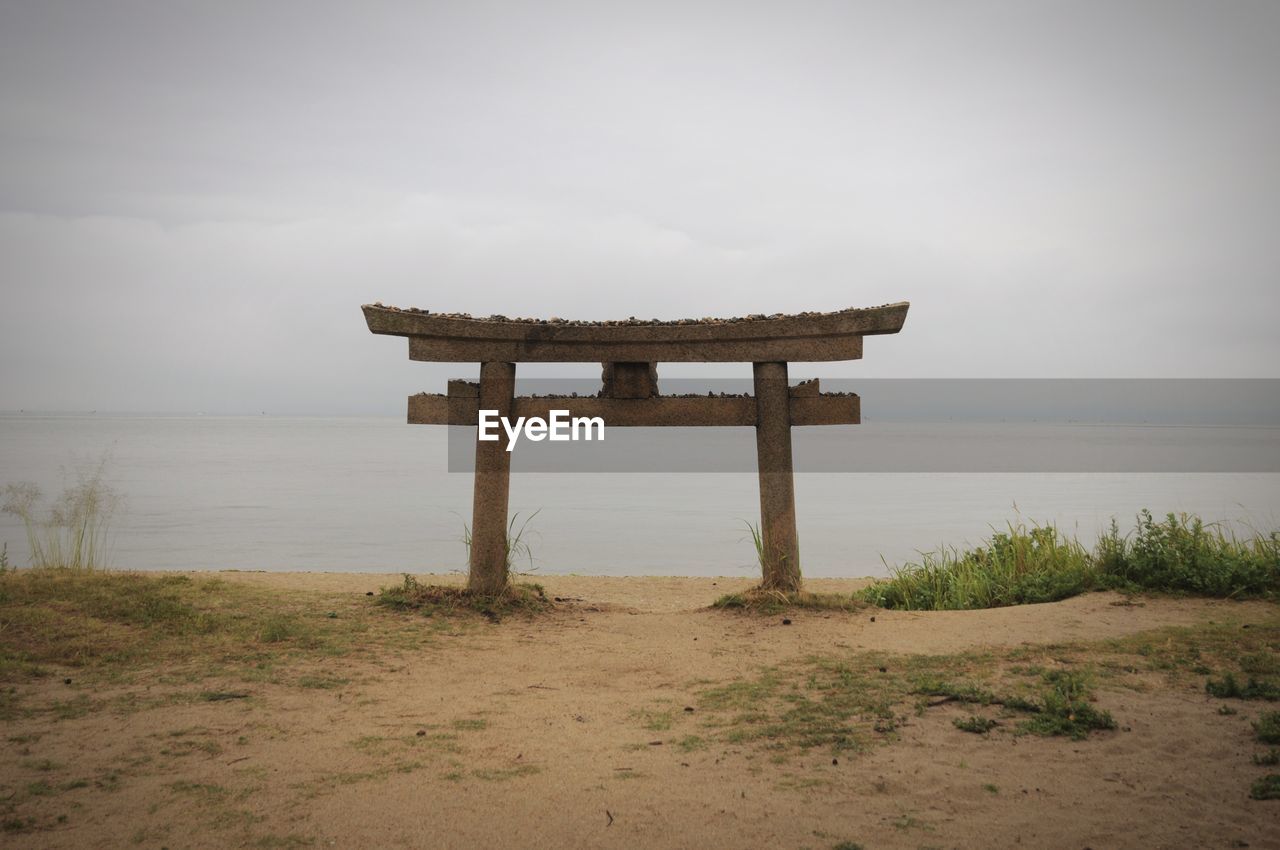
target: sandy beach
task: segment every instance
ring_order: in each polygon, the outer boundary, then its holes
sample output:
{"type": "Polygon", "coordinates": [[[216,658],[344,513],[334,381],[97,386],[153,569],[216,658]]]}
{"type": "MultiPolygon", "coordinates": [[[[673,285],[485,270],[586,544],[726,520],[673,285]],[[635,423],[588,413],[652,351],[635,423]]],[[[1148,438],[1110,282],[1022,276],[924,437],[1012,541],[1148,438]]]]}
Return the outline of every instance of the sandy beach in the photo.
{"type": "MultiPolygon", "coordinates": [[[[1240,702],[1226,714],[1185,656],[1217,669],[1217,653],[1238,631],[1274,654],[1278,607],[1268,603],[1137,597],[1098,592],[1051,604],[966,612],[796,611],[776,616],[707,608],[720,594],[748,587],[743,579],[543,577],[547,594],[561,600],[550,613],[488,620],[474,613],[431,617],[379,608],[367,594],[401,580],[396,574],[217,573],[229,588],[265,594],[327,621],[358,624],[357,649],[249,667],[144,662],[109,674],[68,668],[10,685],[0,784],[9,806],[6,847],[809,847],[813,848],[1026,847],[1083,848],[1280,847],[1275,802],[1249,800],[1256,745],[1249,722],[1266,703],[1240,702]],[[873,717],[849,716],[847,741],[807,741],[792,734],[787,712],[834,668],[853,685],[932,669],[1009,684],[1035,670],[1087,666],[1096,671],[1095,704],[1113,714],[1118,728],[1079,739],[1027,735],[999,708],[914,696],[873,717]],[[961,732],[952,721],[977,714],[997,720],[987,735],[961,732]]],[[[810,581],[813,591],[852,591],[858,580],[810,581]]]]}

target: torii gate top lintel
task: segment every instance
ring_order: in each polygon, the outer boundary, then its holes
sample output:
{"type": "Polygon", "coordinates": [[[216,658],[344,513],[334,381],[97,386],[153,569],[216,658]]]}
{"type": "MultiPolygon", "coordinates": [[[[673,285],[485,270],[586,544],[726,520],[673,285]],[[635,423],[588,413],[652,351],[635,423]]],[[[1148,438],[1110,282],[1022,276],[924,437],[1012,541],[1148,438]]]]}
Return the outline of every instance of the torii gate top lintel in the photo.
{"type": "MultiPolygon", "coordinates": [[[[756,427],[760,487],[763,587],[787,591],[799,589],[800,573],[795,517],[790,428],[797,425],[856,424],[861,420],[857,395],[820,393],[817,380],[788,386],[787,363],[861,359],[863,336],[896,333],[902,328],[910,304],[900,302],[877,307],[791,315],[755,315],[730,319],[636,320],[597,322],[471,316],[387,307],[377,303],[361,308],[372,333],[408,337],[410,360],[481,363],[480,384],[450,380],[447,395],[419,394],[409,397],[409,423],[477,425],[479,410],[496,410],[499,416],[546,416],[551,408],[569,408],[575,415],[600,416],[608,426],[733,425],[756,427]],[[656,365],[660,362],[752,362],[755,397],[660,396],[656,365]],[[515,364],[521,362],[600,362],[604,387],[596,397],[515,397],[515,364]]],[[[472,592],[499,594],[508,584],[507,520],[510,460],[506,437],[477,441],[469,583],[472,592]]]]}
{"type": "Polygon", "coordinates": [[[368,328],[374,333],[409,337],[411,360],[450,362],[741,362],[794,361],[809,362],[860,359],[862,336],[895,333],[903,326],[909,305],[906,301],[872,308],[853,308],[825,313],[777,314],[725,319],[637,320],[594,322],[557,319],[511,319],[501,315],[486,318],[373,305],[363,306],[368,328]]]}

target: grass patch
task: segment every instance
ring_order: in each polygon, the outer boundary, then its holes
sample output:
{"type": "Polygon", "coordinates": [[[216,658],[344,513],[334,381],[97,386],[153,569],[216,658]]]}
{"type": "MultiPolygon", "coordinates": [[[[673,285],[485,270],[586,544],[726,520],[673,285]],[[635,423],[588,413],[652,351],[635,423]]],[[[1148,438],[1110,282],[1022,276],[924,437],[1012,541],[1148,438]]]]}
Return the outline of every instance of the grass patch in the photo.
{"type": "Polygon", "coordinates": [[[1088,552],[1077,542],[1067,538],[1051,526],[1027,528],[1023,523],[1009,524],[1008,531],[995,533],[983,546],[970,550],[943,549],[930,553],[923,553],[921,562],[894,570],[890,580],[878,582],[862,590],[860,594],[863,600],[881,607],[915,610],[974,609],[1061,600],[1093,588],[1095,584],[1095,569],[1088,552]]]}
{"type": "Polygon", "coordinates": [[[480,779],[488,781],[506,781],[517,778],[536,774],[541,772],[541,768],[534,765],[521,765],[511,768],[489,768],[472,770],[472,775],[480,779]]]}
{"type": "MultiPolygon", "coordinates": [[[[0,574],[0,682],[29,679],[50,673],[49,667],[73,667],[115,677],[146,665],[163,666],[170,678],[194,682],[211,676],[232,675],[259,680],[288,660],[324,659],[403,645],[419,646],[431,636],[372,604],[367,598],[271,590],[211,577],[55,568],[12,570],[0,574]],[[345,612],[340,618],[327,615],[336,608],[345,612]]],[[[301,687],[334,687],[344,683],[329,674],[317,674],[300,679],[301,687]]],[[[205,700],[242,699],[249,694],[231,689],[205,692],[205,700]]],[[[22,710],[0,690],[0,716],[22,710]]],[[[76,712],[87,697],[80,693],[75,701],[65,701],[66,711],[76,712]]]]}
{"type": "Polygon", "coordinates": [[[674,742],[679,750],[686,753],[706,748],[708,742],[703,738],[696,735],[688,735],[674,742]]]}
{"type": "Polygon", "coordinates": [[[1280,764],[1280,750],[1272,748],[1267,753],[1255,753],[1252,758],[1254,764],[1260,766],[1272,766],[1280,764]]]}
{"type": "Polygon", "coordinates": [[[986,734],[999,725],[997,720],[975,716],[971,716],[963,719],[959,718],[954,719],[953,723],[957,729],[968,732],[978,734],[986,734]]]}
{"type": "Polygon", "coordinates": [[[673,723],[673,714],[672,710],[640,709],[632,712],[632,717],[641,723],[646,730],[656,732],[671,730],[673,723]]]}
{"type": "Polygon", "coordinates": [[[1273,701],[1280,700],[1280,685],[1270,682],[1258,680],[1251,676],[1244,685],[1240,684],[1232,673],[1227,673],[1220,682],[1210,679],[1206,682],[1206,692],[1215,697],[1248,700],[1262,700],[1273,701]]]}
{"type": "Polygon", "coordinates": [[[1280,799],[1280,774],[1269,774],[1253,782],[1250,792],[1250,797],[1257,800],[1271,800],[1280,799]]]}
{"type": "Polygon", "coordinates": [[[297,680],[297,686],[306,689],[317,689],[330,690],[339,688],[350,683],[350,678],[322,675],[304,675],[297,680]]]}
{"type": "Polygon", "coordinates": [[[230,792],[225,788],[219,785],[206,783],[197,783],[181,780],[169,785],[170,790],[178,794],[188,795],[206,802],[215,802],[220,801],[228,797],[230,792]]]}
{"type": "Polygon", "coordinates": [[[1043,736],[1066,736],[1076,740],[1085,739],[1091,731],[1113,730],[1117,725],[1110,713],[1096,709],[1090,702],[1090,693],[1082,676],[1071,671],[1052,671],[1044,676],[1049,687],[1044,691],[1042,708],[1025,725],[1026,731],[1043,736]]]}
{"type": "Polygon", "coordinates": [[[430,616],[436,613],[476,612],[495,620],[504,614],[519,613],[533,614],[551,609],[555,605],[546,595],[541,585],[530,583],[511,584],[499,595],[476,594],[466,588],[421,584],[411,574],[404,574],[402,585],[381,588],[377,600],[380,605],[396,609],[420,611],[430,616]]]}
{"type": "Polygon", "coordinates": [[[864,750],[878,741],[892,740],[898,723],[896,706],[908,700],[917,681],[923,677],[990,671],[990,660],[984,656],[901,656],[878,653],[862,653],[847,657],[813,656],[798,665],[763,670],[757,677],[726,683],[703,690],[697,697],[706,738],[728,744],[754,743],[780,753],[787,750],[821,748],[835,753],[864,750]]]}
{"type": "Polygon", "coordinates": [[[1280,711],[1262,712],[1257,721],[1252,724],[1258,741],[1268,744],[1280,744],[1280,711]]]}
{"type": "Polygon", "coordinates": [[[892,570],[892,577],[863,589],[859,598],[881,607],[911,610],[945,610],[974,609],[1056,601],[1096,589],[1143,590],[1193,594],[1224,598],[1276,598],[1280,593],[1280,530],[1240,540],[1220,525],[1206,523],[1194,516],[1169,514],[1160,522],[1144,509],[1131,532],[1122,536],[1115,521],[1092,552],[1054,527],[1012,523],[974,549],[945,548],[922,554],[921,561],[892,570]]]}
{"type": "MultiPolygon", "coordinates": [[[[1030,715],[1018,727],[1019,731],[1048,737],[1061,735],[1082,741],[1091,731],[1115,729],[1117,724],[1108,712],[1098,710],[1091,704],[1086,679],[1079,671],[1056,670],[1043,673],[1039,700],[1014,694],[999,696],[989,690],[972,684],[926,683],[916,692],[929,696],[984,705],[999,705],[1012,712],[1030,715]]],[[[969,721],[954,721],[963,731],[986,733],[997,724],[978,718],[970,718],[976,722],[971,729],[969,721]]]]}
{"type": "Polygon", "coordinates": [[[712,604],[712,608],[745,610],[767,614],[773,614],[793,609],[854,611],[867,606],[856,594],[814,593],[803,591],[784,592],[780,590],[755,587],[744,592],[725,594],[712,604]]]}
{"type": "MultiPolygon", "coordinates": [[[[895,740],[897,727],[914,699],[917,713],[949,701],[998,707],[1020,718],[1015,733],[1083,739],[1093,731],[1116,728],[1111,715],[1092,706],[1086,673],[1079,670],[1035,671],[986,654],[932,656],[861,653],[846,657],[810,657],[801,665],[763,670],[757,677],[726,683],[703,690],[698,696],[703,741],[729,744],[757,744],[780,754],[790,749],[825,748],[834,753],[863,750],[879,742],[895,740]],[[1008,682],[998,691],[988,682],[1008,682]]],[[[981,734],[991,731],[1000,721],[972,717],[955,722],[958,728],[981,734]]]]}

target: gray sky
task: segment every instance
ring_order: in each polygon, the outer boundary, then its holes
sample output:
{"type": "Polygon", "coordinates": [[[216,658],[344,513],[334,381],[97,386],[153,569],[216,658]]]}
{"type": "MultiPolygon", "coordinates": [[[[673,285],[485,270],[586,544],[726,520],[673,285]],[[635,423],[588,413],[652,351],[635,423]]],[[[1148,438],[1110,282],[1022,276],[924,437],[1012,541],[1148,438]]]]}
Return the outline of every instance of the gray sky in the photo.
{"type": "MultiPolygon", "coordinates": [[[[337,413],[402,411],[405,395],[475,371],[473,366],[409,364],[403,340],[370,336],[357,307],[371,301],[449,311],[600,318],[724,315],[914,302],[902,335],[868,339],[862,363],[793,368],[794,375],[973,377],[1276,377],[1280,354],[1280,4],[1269,2],[749,3],[70,3],[0,1],[0,409],[337,413]]],[[[704,374],[750,374],[741,366],[701,370],[704,374]]]]}

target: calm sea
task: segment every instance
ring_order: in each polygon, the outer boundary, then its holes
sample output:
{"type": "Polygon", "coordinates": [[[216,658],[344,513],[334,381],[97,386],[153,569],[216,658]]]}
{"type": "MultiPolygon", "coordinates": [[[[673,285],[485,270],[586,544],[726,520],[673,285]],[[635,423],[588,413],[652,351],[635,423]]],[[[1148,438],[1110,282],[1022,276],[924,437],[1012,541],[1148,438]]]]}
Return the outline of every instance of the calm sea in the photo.
{"type": "MultiPolygon", "coordinates": [[[[464,567],[463,525],[470,520],[471,476],[447,471],[446,429],[410,426],[398,418],[192,417],[0,414],[0,485],[27,480],[37,483],[49,499],[75,478],[75,470],[107,458],[107,479],[124,501],[112,524],[112,565],[123,568],[354,571],[448,571],[464,567]]],[[[974,542],[1019,514],[1028,521],[1050,522],[1091,541],[1116,516],[1124,527],[1139,508],[1193,513],[1263,529],[1280,528],[1280,473],[1128,473],[840,472],[797,475],[797,503],[804,571],[811,576],[878,575],[923,549],[974,542]]],[[[745,523],[758,521],[756,477],[749,473],[526,473],[512,475],[511,508],[523,518],[538,511],[528,530],[538,572],[614,575],[753,575],[754,553],[745,523]]],[[[1280,429],[1166,429],[1076,426],[1068,439],[1054,438],[1055,451],[1097,451],[1121,457],[1157,442],[1173,445],[1198,435],[1280,458],[1280,429]]],[[[937,424],[904,427],[862,425],[858,437],[910,453],[956,438],[957,427],[937,424]]],[[[1041,439],[1045,426],[1024,424],[985,429],[965,425],[966,440],[988,443],[994,457],[1014,442],[1041,439]]],[[[0,536],[15,564],[27,560],[25,536],[15,517],[0,514],[0,536]]]]}

